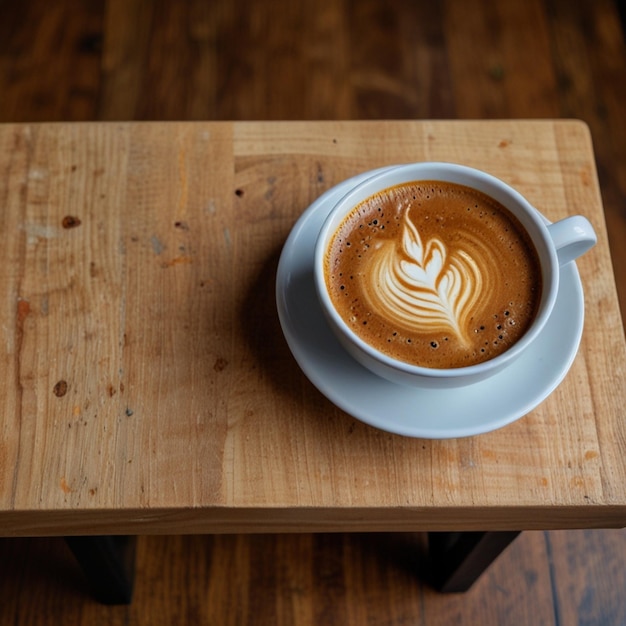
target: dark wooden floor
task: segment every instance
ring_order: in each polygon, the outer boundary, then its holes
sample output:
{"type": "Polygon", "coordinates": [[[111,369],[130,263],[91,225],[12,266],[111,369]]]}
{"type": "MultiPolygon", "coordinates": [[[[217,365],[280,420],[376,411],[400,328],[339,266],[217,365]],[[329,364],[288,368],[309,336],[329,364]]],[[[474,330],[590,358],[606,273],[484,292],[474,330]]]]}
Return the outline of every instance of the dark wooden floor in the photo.
{"type": "MultiPolygon", "coordinates": [[[[589,123],[593,137],[622,310],[626,309],[626,55],[619,0],[191,0],[0,0],[0,122],[73,120],[479,118],[577,117],[589,123]]],[[[131,607],[103,607],[93,602],[67,548],[60,539],[0,539],[0,623],[18,625],[166,624],[431,625],[445,624],[550,625],[626,625],[626,533],[614,531],[534,532],[522,534],[467,595],[441,596],[420,581],[423,537],[406,535],[352,535],[140,537],[135,600],[131,607]]]]}

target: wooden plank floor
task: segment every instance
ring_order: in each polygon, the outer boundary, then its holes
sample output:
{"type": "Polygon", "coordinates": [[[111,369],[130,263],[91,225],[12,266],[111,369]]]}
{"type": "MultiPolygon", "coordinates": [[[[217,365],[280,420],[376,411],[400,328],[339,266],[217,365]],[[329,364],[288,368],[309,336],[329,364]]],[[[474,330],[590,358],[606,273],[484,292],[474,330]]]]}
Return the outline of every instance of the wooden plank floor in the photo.
{"type": "MultiPolygon", "coordinates": [[[[73,120],[475,118],[577,117],[589,123],[593,137],[622,310],[626,311],[626,57],[620,0],[446,0],[423,2],[395,0],[67,0],[0,0],[0,122],[73,120]]],[[[525,532],[466,595],[442,596],[419,580],[424,567],[422,535],[332,535],[143,537],[139,540],[135,599],[131,607],[103,607],[91,601],[80,572],[61,539],[0,539],[0,623],[18,626],[52,624],[201,624],[396,625],[403,624],[626,625],[626,535],[625,531],[525,532]]]]}

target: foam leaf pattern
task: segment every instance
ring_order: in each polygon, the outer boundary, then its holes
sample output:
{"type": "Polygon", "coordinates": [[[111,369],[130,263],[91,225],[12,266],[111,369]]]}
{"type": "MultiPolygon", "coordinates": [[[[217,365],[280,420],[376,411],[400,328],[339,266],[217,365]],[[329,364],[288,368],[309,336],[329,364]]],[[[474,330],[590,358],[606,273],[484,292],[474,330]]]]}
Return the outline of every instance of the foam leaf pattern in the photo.
{"type": "Polygon", "coordinates": [[[453,333],[462,343],[469,344],[469,321],[480,293],[483,281],[479,267],[469,254],[460,249],[449,251],[440,239],[433,237],[424,244],[416,227],[407,215],[403,228],[402,245],[386,241],[373,260],[370,276],[376,286],[370,293],[385,314],[404,328],[423,333],[441,331],[453,333]]]}

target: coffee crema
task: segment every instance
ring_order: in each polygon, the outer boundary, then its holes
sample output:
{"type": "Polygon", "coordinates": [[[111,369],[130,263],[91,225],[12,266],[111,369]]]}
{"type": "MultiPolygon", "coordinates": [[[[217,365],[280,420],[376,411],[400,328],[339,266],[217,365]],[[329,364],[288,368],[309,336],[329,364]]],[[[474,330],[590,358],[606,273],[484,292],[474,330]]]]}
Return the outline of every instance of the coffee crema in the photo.
{"type": "Polygon", "coordinates": [[[465,186],[441,181],[418,181],[389,188],[363,201],[343,220],[327,247],[325,263],[325,281],[334,306],[350,328],[368,344],[391,357],[412,364],[437,369],[469,366],[494,358],[518,341],[531,325],[537,313],[542,290],[541,269],[537,253],[527,233],[517,218],[498,202],[483,193],[465,186]]]}

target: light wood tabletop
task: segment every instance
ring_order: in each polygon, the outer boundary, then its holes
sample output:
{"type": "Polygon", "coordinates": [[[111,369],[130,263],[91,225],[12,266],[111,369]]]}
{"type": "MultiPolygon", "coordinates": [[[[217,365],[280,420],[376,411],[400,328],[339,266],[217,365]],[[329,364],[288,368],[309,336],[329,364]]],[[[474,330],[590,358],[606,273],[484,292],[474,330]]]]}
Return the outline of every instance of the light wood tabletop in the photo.
{"type": "Polygon", "coordinates": [[[12,124],[0,126],[0,320],[2,341],[0,391],[0,531],[1,535],[135,534],[347,530],[503,530],[626,526],[626,352],[591,141],[586,125],[577,121],[252,122],[12,124]],[[577,262],[585,297],[585,321],[581,348],[565,380],[538,408],[506,427],[474,437],[434,440],[398,436],[366,425],[335,407],[303,375],[285,342],[277,316],[274,291],[277,262],[285,240],[301,213],[327,189],[351,176],[379,166],[421,160],[455,161],[483,169],[513,185],[551,221],[578,212],[592,220],[599,244],[577,262]]]}

